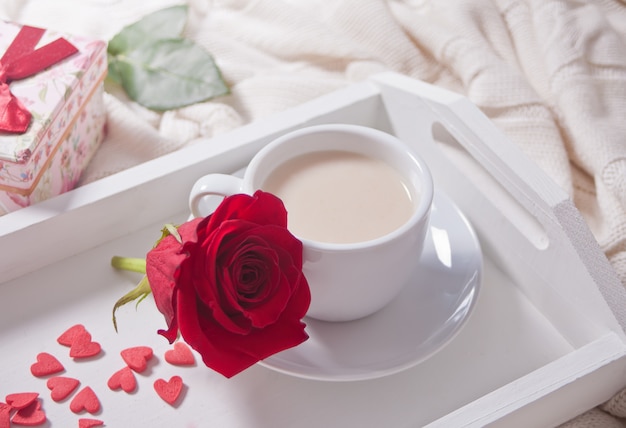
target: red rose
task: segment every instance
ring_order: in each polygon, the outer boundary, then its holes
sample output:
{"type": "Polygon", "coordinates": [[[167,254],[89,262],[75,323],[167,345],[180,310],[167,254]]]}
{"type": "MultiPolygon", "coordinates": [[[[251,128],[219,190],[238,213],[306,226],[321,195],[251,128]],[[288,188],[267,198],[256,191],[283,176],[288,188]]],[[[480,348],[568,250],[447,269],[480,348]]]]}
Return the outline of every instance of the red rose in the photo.
{"type": "Polygon", "coordinates": [[[308,338],[302,320],[309,307],[310,295],[308,284],[302,272],[302,243],[287,230],[287,214],[281,200],[268,193],[258,191],[252,196],[240,194],[225,198],[213,214],[203,219],[194,219],[177,228],[181,241],[174,235],[165,236],[147,255],[146,274],[159,311],[164,315],[169,329],[158,331],[172,343],[175,339],[179,330],[184,341],[200,353],[206,365],[229,378],[268,356],[301,343],[308,338]]]}

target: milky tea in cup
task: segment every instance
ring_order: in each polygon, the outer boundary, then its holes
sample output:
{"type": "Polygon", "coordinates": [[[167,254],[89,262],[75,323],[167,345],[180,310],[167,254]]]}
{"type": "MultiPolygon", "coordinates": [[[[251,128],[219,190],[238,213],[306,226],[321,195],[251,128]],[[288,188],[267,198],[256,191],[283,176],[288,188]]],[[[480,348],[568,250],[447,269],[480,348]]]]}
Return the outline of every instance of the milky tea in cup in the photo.
{"type": "Polygon", "coordinates": [[[425,162],[405,144],[392,135],[367,127],[343,124],[309,126],[289,133],[268,144],[254,156],[242,178],[223,174],[210,174],[200,178],[193,186],[190,196],[190,207],[194,216],[206,216],[201,200],[208,195],[253,194],[258,188],[280,197],[288,212],[288,229],[303,242],[304,272],[311,290],[311,304],[306,316],[327,321],[349,321],[373,314],[388,304],[407,284],[419,282],[417,264],[426,238],[433,195],[432,177],[425,162]]]}
{"type": "Polygon", "coordinates": [[[418,197],[410,192],[401,175],[390,165],[379,159],[348,151],[329,150],[309,153],[298,156],[283,163],[272,171],[261,186],[262,189],[281,198],[288,212],[289,230],[299,238],[328,243],[353,243],[374,239],[391,232],[407,222],[414,210],[413,198],[418,197]]]}

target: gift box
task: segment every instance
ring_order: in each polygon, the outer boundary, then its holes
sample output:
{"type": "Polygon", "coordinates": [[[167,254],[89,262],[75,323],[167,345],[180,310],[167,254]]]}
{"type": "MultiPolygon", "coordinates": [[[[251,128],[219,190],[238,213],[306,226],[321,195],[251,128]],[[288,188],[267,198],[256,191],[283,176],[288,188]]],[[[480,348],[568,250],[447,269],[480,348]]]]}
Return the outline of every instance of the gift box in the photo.
{"type": "Polygon", "coordinates": [[[22,208],[75,188],[82,172],[103,140],[106,117],[103,101],[103,81],[107,71],[106,42],[0,21],[0,215],[22,208]],[[24,130],[15,130],[22,123],[24,130]]]}

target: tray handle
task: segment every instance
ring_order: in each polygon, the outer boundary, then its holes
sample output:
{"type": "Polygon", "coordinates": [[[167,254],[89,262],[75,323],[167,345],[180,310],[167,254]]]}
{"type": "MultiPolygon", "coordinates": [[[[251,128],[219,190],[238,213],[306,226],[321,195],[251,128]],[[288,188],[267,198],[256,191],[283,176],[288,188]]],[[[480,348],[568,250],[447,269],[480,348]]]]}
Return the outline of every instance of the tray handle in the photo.
{"type": "MultiPolygon", "coordinates": [[[[371,79],[379,88],[394,133],[424,155],[434,171],[435,184],[451,195],[468,217],[481,238],[481,245],[486,246],[498,265],[505,270],[538,306],[548,308],[557,301],[565,301],[582,316],[590,311],[604,314],[603,320],[623,336],[626,325],[626,292],[584,220],[567,194],[532,161],[528,158],[468,99],[456,93],[395,73],[378,74],[371,79]],[[601,295],[589,287],[590,280],[594,282],[601,295]],[[546,287],[536,286],[539,281],[546,287]]],[[[555,313],[553,321],[558,324],[567,324],[566,316],[555,313]]],[[[571,337],[582,336],[573,331],[571,337]]]]}

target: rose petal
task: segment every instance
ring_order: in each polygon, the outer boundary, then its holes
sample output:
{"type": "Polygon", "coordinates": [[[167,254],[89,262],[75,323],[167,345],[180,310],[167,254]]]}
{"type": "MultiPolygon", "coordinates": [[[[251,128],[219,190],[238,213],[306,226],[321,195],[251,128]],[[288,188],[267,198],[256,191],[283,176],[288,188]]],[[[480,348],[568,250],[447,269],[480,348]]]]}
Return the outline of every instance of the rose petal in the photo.
{"type": "Polygon", "coordinates": [[[289,256],[289,260],[280,258],[281,260],[289,263],[299,269],[301,269],[303,265],[303,243],[287,230],[281,227],[267,226],[268,227],[258,228],[253,231],[255,235],[272,243],[272,248],[279,248],[285,251],[289,256]]]}
{"type": "MultiPolygon", "coordinates": [[[[159,242],[156,247],[147,253],[146,260],[146,273],[158,310],[164,315],[169,326],[174,317],[174,306],[172,302],[172,298],[175,286],[175,274],[183,260],[188,256],[182,253],[183,245],[172,235],[168,235],[159,242]]],[[[185,223],[176,229],[184,242],[195,241],[196,237],[196,231],[197,225],[204,220],[199,218],[185,223]]]]}
{"type": "Polygon", "coordinates": [[[224,329],[213,320],[205,317],[200,318],[196,309],[195,300],[181,292],[179,299],[179,305],[178,310],[186,315],[179,320],[180,332],[185,341],[201,355],[205,365],[229,378],[248,368],[260,360],[283,350],[297,345],[305,341],[308,337],[304,330],[304,324],[299,319],[285,319],[263,329],[256,329],[248,335],[233,334],[224,329]]]}
{"type": "MultiPolygon", "coordinates": [[[[255,240],[267,236],[268,241],[272,243],[271,248],[277,265],[273,267],[275,275],[272,280],[272,286],[266,289],[272,295],[261,296],[252,304],[245,306],[246,316],[251,320],[254,327],[261,328],[277,321],[290,300],[295,287],[299,284],[300,279],[303,275],[299,266],[294,263],[291,253],[284,248],[294,247],[292,241],[296,239],[283,228],[265,227],[254,229],[255,240]]],[[[297,241],[300,245],[295,246],[296,254],[302,254],[301,243],[297,241]]],[[[303,302],[306,309],[300,318],[304,316],[310,302],[310,297],[308,301],[303,302]]],[[[262,254],[262,249],[254,249],[257,253],[262,254]]]]}
{"type": "Polygon", "coordinates": [[[287,212],[282,201],[273,194],[261,191],[256,191],[247,207],[243,207],[238,218],[251,221],[259,225],[271,225],[278,226],[283,228],[287,228],[287,212]]]}
{"type": "Polygon", "coordinates": [[[225,223],[227,220],[236,219],[244,220],[238,212],[243,207],[249,204],[252,197],[244,194],[235,194],[224,199],[208,219],[205,228],[210,231],[215,230],[225,223]]]}
{"type": "MultiPolygon", "coordinates": [[[[191,255],[181,263],[179,271],[179,281],[180,287],[184,284],[190,286],[184,293],[191,293],[201,299],[204,304],[227,330],[240,334],[245,334],[249,331],[250,325],[242,325],[234,321],[227,313],[234,308],[233,302],[237,302],[231,285],[221,283],[219,273],[215,270],[220,264],[218,260],[220,252],[220,242],[232,233],[236,235],[237,227],[237,222],[228,222],[215,233],[210,235],[214,240],[208,239],[208,245],[204,248],[192,245],[186,245],[185,249],[191,255]]],[[[246,224],[241,224],[242,229],[246,229],[246,224]]]]}
{"type": "Polygon", "coordinates": [[[181,272],[195,266],[194,273],[188,275],[184,281],[194,281],[196,291],[201,300],[210,308],[219,324],[234,333],[247,334],[251,327],[261,327],[276,321],[291,295],[291,287],[284,288],[285,282],[277,271],[283,265],[289,266],[293,260],[289,253],[281,250],[280,245],[287,243],[289,248],[294,248],[301,258],[302,248],[297,239],[283,228],[272,226],[260,227],[247,222],[241,222],[232,220],[223,225],[212,235],[214,239],[206,249],[206,257],[200,260],[219,260],[220,262],[202,263],[200,267],[194,261],[199,258],[194,253],[203,250],[189,246],[188,251],[192,254],[185,265],[181,265],[181,272]],[[242,297],[238,285],[237,273],[232,271],[234,263],[239,263],[247,257],[258,257],[260,262],[264,263],[270,273],[267,281],[255,298],[257,303],[266,301],[271,297],[272,303],[256,315],[249,316],[250,307],[243,307],[242,303],[250,300],[242,297]],[[285,260],[281,262],[276,254],[279,250],[285,260]],[[274,244],[274,239],[278,240],[280,244],[274,244]]]}
{"type": "Polygon", "coordinates": [[[246,368],[254,364],[256,360],[248,355],[235,354],[231,356],[227,351],[224,353],[220,350],[221,346],[214,346],[214,343],[208,340],[206,336],[211,331],[216,330],[224,332],[223,328],[216,324],[209,328],[207,326],[215,322],[209,317],[199,317],[195,299],[192,293],[185,292],[185,290],[181,290],[178,297],[178,311],[184,311],[185,316],[179,318],[179,329],[182,336],[188,345],[201,354],[204,364],[227,377],[231,377],[246,368]]]}
{"type": "MultiPolygon", "coordinates": [[[[300,281],[293,294],[280,319],[262,329],[256,329],[249,335],[245,337],[232,337],[227,341],[232,352],[238,352],[250,354],[261,360],[273,354],[297,345],[306,340],[308,336],[304,330],[305,324],[301,321],[309,307],[310,301],[310,290],[305,278],[302,274],[300,281]]],[[[225,338],[220,337],[219,331],[212,330],[206,333],[217,343],[225,343],[225,338]]]]}
{"type": "Polygon", "coordinates": [[[227,220],[232,219],[236,219],[242,221],[250,221],[260,225],[274,225],[283,227],[287,227],[287,212],[281,200],[268,192],[258,191],[252,196],[241,194],[234,195],[224,199],[212,215],[209,223],[207,227],[213,230],[227,220]]]}

